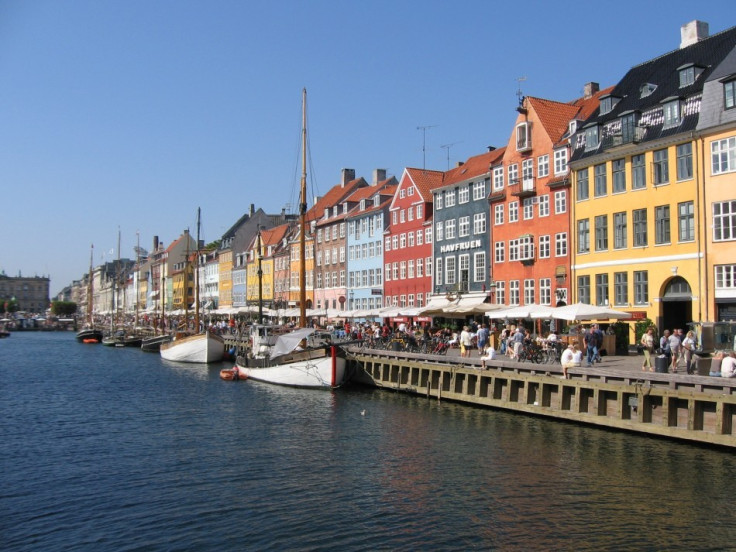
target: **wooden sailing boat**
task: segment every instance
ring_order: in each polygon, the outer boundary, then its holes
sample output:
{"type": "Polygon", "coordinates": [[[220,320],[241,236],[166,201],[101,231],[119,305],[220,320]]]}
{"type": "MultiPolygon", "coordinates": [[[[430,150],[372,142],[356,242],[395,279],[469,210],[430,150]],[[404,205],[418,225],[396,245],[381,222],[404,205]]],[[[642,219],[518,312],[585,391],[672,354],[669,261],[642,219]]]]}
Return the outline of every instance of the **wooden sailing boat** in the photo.
{"type": "Polygon", "coordinates": [[[299,298],[300,316],[299,328],[291,332],[279,336],[266,357],[261,359],[249,359],[245,357],[238,357],[236,364],[239,373],[251,379],[268,383],[287,386],[313,388],[333,388],[342,384],[345,376],[346,360],[336,346],[308,343],[315,330],[307,327],[306,314],[306,214],[307,210],[306,195],[306,143],[307,139],[306,118],[306,89],[302,90],[302,168],[299,211],[299,247],[300,253],[299,268],[299,278],[300,294],[299,298]]]}
{"type": "Polygon", "coordinates": [[[94,327],[93,312],[93,258],[94,246],[92,243],[90,257],[90,267],[88,276],[87,297],[87,303],[86,322],[84,328],[76,334],[76,338],[79,342],[86,343],[100,343],[103,338],[103,331],[94,327]]]}
{"type": "MultiPolygon", "coordinates": [[[[204,331],[193,334],[186,332],[178,332],[172,341],[160,345],[160,354],[163,359],[172,361],[196,363],[208,363],[222,361],[225,349],[224,342],[221,336],[211,333],[204,324],[204,331]]],[[[200,254],[199,250],[200,232],[200,220],[201,212],[198,208],[197,231],[197,258],[195,278],[195,331],[199,331],[199,284],[198,279],[200,254]]],[[[189,260],[187,251],[187,262],[186,266],[184,295],[185,299],[185,320],[188,321],[188,281],[189,260]]]]}

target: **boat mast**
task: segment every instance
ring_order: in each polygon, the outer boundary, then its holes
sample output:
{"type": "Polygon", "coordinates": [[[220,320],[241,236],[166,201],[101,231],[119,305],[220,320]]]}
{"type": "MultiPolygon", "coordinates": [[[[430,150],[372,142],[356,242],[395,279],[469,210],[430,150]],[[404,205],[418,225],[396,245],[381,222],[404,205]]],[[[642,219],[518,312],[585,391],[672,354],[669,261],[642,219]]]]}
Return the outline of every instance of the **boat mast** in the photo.
{"type": "Polygon", "coordinates": [[[138,314],[139,292],[140,266],[140,233],[141,232],[137,231],[136,264],[137,272],[136,270],[135,291],[135,307],[134,332],[138,325],[138,314]]]}
{"type": "Polygon", "coordinates": [[[91,328],[94,327],[93,310],[93,259],[94,245],[91,243],[90,262],[89,277],[87,295],[87,314],[88,322],[91,328]]]}
{"type": "Polygon", "coordinates": [[[300,313],[300,320],[299,325],[302,329],[306,327],[306,266],[305,262],[306,244],[306,213],[307,209],[306,198],[306,180],[307,176],[306,167],[306,141],[307,137],[306,120],[306,88],[303,88],[302,123],[302,166],[301,183],[299,211],[300,237],[299,247],[300,255],[300,268],[299,279],[300,293],[299,297],[300,313]]]}
{"type": "Polygon", "coordinates": [[[189,249],[190,239],[189,228],[187,228],[186,235],[185,253],[184,276],[185,280],[183,286],[183,299],[185,315],[184,329],[186,332],[189,328],[188,317],[188,286],[190,265],[189,256],[189,249]]]}
{"type": "Polygon", "coordinates": [[[260,225],[258,225],[257,243],[258,243],[257,255],[258,267],[257,271],[258,281],[258,297],[259,301],[258,306],[258,321],[261,326],[263,323],[263,315],[262,278],[263,274],[262,269],[262,238],[260,225]]]}
{"type": "Polygon", "coordinates": [[[200,253],[199,245],[200,241],[201,213],[201,208],[198,206],[197,223],[196,254],[195,273],[195,297],[194,295],[195,303],[195,331],[199,333],[199,320],[200,316],[199,309],[199,275],[200,253]]]}

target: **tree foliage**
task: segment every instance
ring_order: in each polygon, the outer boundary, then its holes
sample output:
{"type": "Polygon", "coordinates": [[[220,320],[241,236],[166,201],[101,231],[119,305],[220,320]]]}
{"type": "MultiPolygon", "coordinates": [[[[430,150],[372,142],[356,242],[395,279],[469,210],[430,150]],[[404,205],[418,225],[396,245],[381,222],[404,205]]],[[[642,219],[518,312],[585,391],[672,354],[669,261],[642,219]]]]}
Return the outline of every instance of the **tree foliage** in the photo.
{"type": "Polygon", "coordinates": [[[60,316],[71,316],[77,312],[77,306],[76,302],[66,301],[52,301],[51,307],[51,311],[53,315],[60,316]]]}

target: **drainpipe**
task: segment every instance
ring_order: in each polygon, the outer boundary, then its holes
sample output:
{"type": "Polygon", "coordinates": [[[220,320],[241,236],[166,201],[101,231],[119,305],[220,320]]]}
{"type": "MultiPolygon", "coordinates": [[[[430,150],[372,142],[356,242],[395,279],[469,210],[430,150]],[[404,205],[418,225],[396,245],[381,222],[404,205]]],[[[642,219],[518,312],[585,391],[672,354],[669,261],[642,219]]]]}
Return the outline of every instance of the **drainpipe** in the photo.
{"type": "MultiPolygon", "coordinates": [[[[699,139],[700,145],[700,169],[702,172],[702,189],[703,195],[701,207],[700,202],[700,186],[696,187],[696,195],[699,206],[697,212],[699,216],[707,208],[706,201],[706,187],[705,142],[701,135],[699,139]]],[[[703,223],[697,225],[700,234],[698,248],[698,255],[702,246],[703,250],[703,260],[698,262],[698,277],[700,282],[702,282],[702,264],[705,263],[707,268],[708,251],[707,240],[707,233],[704,240],[701,234],[706,233],[708,230],[703,223]]],[[[704,282],[706,303],[705,309],[705,319],[710,321],[709,304],[709,282],[707,270],[706,271],[706,277],[704,282]]],[[[704,300],[699,300],[699,322],[703,322],[702,313],[702,307],[704,300]]],[[[707,215],[700,218],[708,220],[707,215]]]]}

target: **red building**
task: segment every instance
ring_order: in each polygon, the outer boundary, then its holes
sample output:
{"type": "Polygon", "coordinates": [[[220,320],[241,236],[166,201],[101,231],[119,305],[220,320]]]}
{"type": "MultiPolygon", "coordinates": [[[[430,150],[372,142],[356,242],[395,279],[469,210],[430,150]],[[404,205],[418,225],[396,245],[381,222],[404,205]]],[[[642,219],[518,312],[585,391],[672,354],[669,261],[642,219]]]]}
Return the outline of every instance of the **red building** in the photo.
{"type": "Polygon", "coordinates": [[[491,236],[491,261],[496,303],[510,306],[535,304],[554,305],[568,302],[570,270],[570,175],[567,163],[570,157],[569,136],[574,133],[578,122],[584,120],[598,107],[600,92],[596,83],[586,85],[584,97],[569,103],[562,103],[533,97],[523,98],[517,110],[518,116],[501,164],[492,167],[490,206],[491,236]]]}
{"type": "Polygon", "coordinates": [[[432,269],[433,265],[432,252],[432,196],[431,189],[442,185],[444,172],[410,168],[406,168],[403,173],[397,189],[389,208],[390,221],[384,241],[384,305],[411,308],[418,308],[426,305],[432,290],[432,269]]]}

